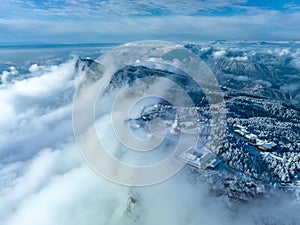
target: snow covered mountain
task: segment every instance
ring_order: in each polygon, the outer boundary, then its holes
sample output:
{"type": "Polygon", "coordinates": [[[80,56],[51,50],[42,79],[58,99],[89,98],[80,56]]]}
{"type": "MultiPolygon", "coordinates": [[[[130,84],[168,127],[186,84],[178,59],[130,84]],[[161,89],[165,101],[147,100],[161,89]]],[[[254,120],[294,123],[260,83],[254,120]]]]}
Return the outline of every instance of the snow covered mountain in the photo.
{"type": "MultiPolygon", "coordinates": [[[[200,172],[193,167],[187,166],[177,175],[158,186],[148,187],[144,189],[119,187],[111,184],[92,173],[81,158],[74,143],[71,113],[74,94],[82,74],[87,73],[86,84],[92,84],[99,79],[98,72],[101,68],[94,59],[109,49],[100,47],[94,51],[77,51],[82,58],[66,55],[53,50],[50,56],[24,57],[16,62],[0,58],[1,77],[0,92],[0,105],[4,115],[0,119],[0,217],[4,224],[12,224],[20,218],[33,222],[25,216],[33,210],[36,202],[40,202],[38,222],[57,220],[52,224],[63,224],[66,217],[70,221],[85,221],[86,216],[92,219],[90,224],[100,220],[103,224],[152,224],[182,224],[182,221],[198,221],[205,219],[212,224],[241,224],[241,220],[235,215],[241,215],[253,224],[298,224],[300,163],[300,43],[296,42],[269,43],[265,42],[244,42],[232,43],[218,41],[206,43],[188,43],[184,46],[200,57],[213,71],[223,91],[226,105],[226,135],[216,156],[221,161],[215,168],[205,170],[200,172]],[[259,139],[276,143],[276,147],[270,152],[264,152],[254,143],[234,132],[236,124],[244,128],[259,139]],[[73,215],[76,209],[85,213],[73,215]],[[285,211],[284,216],[278,216],[281,211],[285,211]],[[153,210],[153,204],[160,203],[153,210]],[[58,216],[62,211],[65,217],[58,216]],[[216,215],[216,211],[224,214],[216,215]]],[[[205,95],[200,87],[179,71],[159,65],[142,65],[138,64],[124,67],[115,73],[106,90],[107,94],[138,79],[150,76],[168,78],[187,91],[195,103],[195,107],[178,109],[196,114],[201,126],[198,148],[209,139],[211,112],[205,95]]],[[[162,118],[170,129],[174,122],[178,108],[173,108],[169,102],[161,100],[143,108],[138,116],[131,119],[133,130],[141,131],[153,118],[162,118]]],[[[101,110],[96,122],[101,134],[106,133],[108,117],[101,110]]],[[[182,130],[193,129],[191,120],[181,121],[182,130]]],[[[119,146],[112,145],[113,153],[118,153],[119,146]]],[[[169,138],[163,146],[170,146],[173,139],[169,138]]],[[[123,152],[119,157],[127,156],[123,152]]]]}

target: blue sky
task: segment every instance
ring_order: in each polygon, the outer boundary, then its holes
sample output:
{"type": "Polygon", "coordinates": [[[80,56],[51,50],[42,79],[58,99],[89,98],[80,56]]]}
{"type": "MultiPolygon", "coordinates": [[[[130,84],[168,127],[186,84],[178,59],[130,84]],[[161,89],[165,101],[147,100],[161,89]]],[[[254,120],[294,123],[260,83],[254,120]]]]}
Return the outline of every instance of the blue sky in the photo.
{"type": "Polygon", "coordinates": [[[221,39],[230,40],[300,40],[300,0],[289,1],[259,0],[250,1],[244,0],[144,0],[137,1],[133,0],[103,0],[99,1],[79,0],[2,0],[0,4],[0,42],[27,42],[50,43],[97,42],[122,42],[149,39],[160,39],[174,41],[200,41],[221,39]]]}

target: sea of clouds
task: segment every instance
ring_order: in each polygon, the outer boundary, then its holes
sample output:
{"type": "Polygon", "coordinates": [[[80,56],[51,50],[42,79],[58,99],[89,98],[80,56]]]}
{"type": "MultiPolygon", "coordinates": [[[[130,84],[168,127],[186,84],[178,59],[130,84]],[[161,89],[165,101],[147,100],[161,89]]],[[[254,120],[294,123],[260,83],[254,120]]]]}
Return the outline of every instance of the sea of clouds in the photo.
{"type": "MultiPolygon", "coordinates": [[[[72,107],[74,94],[83,74],[75,70],[76,58],[54,65],[29,65],[27,74],[22,74],[13,66],[1,75],[2,83],[0,87],[0,107],[1,111],[0,122],[0,220],[2,225],[43,225],[92,225],[143,224],[147,225],[172,224],[176,225],[217,224],[260,224],[261,219],[266,221],[271,220],[280,213],[279,224],[296,224],[300,219],[298,207],[283,198],[276,198],[264,203],[260,201],[247,205],[241,205],[236,212],[227,207],[228,201],[226,196],[211,197],[207,184],[197,181],[196,176],[192,174],[186,169],[163,183],[147,187],[133,188],[115,184],[100,177],[84,162],[76,146],[72,128],[72,107]]],[[[107,115],[103,115],[96,120],[99,133],[104,132],[107,125],[107,115]]],[[[223,56],[223,52],[215,53],[215,57],[223,56]]]]}

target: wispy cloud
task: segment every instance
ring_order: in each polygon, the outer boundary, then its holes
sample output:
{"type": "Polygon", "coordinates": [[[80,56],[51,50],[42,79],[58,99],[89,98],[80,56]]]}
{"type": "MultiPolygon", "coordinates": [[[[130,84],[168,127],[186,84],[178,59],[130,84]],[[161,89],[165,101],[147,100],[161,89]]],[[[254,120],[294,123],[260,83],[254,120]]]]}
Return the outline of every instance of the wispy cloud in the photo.
{"type": "Polygon", "coordinates": [[[19,41],[25,40],[46,42],[67,41],[79,42],[86,41],[98,42],[105,41],[126,41],[142,39],[157,39],[182,40],[203,40],[213,39],[246,40],[272,40],[295,39],[300,38],[300,30],[297,25],[300,18],[300,13],[296,13],[286,14],[282,12],[274,11],[264,11],[263,13],[242,15],[222,16],[184,16],[174,15],[166,17],[159,16],[141,17],[137,19],[133,17],[111,18],[104,20],[41,20],[31,19],[27,20],[23,19],[4,19],[0,20],[0,30],[2,34],[0,41],[4,41],[7,39],[19,41]]]}
{"type": "Polygon", "coordinates": [[[196,0],[185,1],[175,0],[174,1],[168,0],[163,0],[151,1],[143,0],[139,1],[125,0],[104,0],[98,1],[80,0],[48,1],[50,0],[43,1],[25,0],[27,1],[11,0],[4,0],[4,3],[14,4],[16,6],[28,7],[33,10],[42,14],[48,14],[64,16],[69,15],[69,16],[76,15],[98,16],[100,17],[104,15],[112,16],[117,15],[121,16],[138,15],[150,15],[173,14],[188,15],[197,13],[202,10],[219,10],[225,7],[229,7],[248,2],[245,0],[228,0],[224,1],[220,0],[209,0],[211,1],[203,0],[202,1],[196,0]]]}
{"type": "Polygon", "coordinates": [[[125,41],[144,39],[194,40],[221,39],[253,39],[258,40],[299,39],[300,35],[298,22],[300,13],[296,4],[287,2],[282,5],[281,9],[251,5],[245,0],[233,0],[223,1],[219,0],[205,1],[193,0],[189,1],[167,0],[148,1],[144,0],[139,1],[125,0],[90,1],[86,0],[43,1],[31,0],[24,1],[16,0],[5,0],[1,3],[5,6],[0,9],[0,41],[4,42],[11,41],[65,42],[72,41],[80,42],[125,41]]]}

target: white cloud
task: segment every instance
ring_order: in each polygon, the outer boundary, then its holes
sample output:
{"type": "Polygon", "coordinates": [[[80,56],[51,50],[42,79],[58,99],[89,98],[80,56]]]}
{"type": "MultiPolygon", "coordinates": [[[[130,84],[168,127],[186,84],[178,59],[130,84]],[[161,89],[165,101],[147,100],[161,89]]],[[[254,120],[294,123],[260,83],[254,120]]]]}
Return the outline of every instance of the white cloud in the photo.
{"type": "Polygon", "coordinates": [[[229,57],[229,60],[243,61],[244,61],[244,62],[249,60],[250,59],[246,56],[239,56],[237,57],[229,57]]]}
{"type": "MultiPolygon", "coordinates": [[[[147,1],[139,3],[146,5],[158,5],[163,8],[171,8],[165,10],[184,11],[181,13],[172,13],[164,15],[132,16],[124,16],[133,13],[132,7],[139,7],[131,1],[126,2],[120,1],[103,1],[98,8],[93,6],[94,10],[91,13],[89,8],[76,6],[74,10],[86,9],[86,15],[80,15],[73,17],[71,12],[66,12],[58,18],[43,13],[49,13],[49,9],[41,14],[37,13],[29,16],[25,13],[10,19],[3,17],[0,21],[0,29],[3,34],[0,40],[7,41],[10,36],[11,41],[15,40],[22,41],[26,40],[30,41],[57,42],[81,42],[122,41],[148,39],[191,40],[225,39],[230,40],[283,40],[298,39],[300,32],[297,25],[300,18],[300,12],[288,12],[271,10],[253,9],[243,14],[239,13],[228,15],[224,15],[216,16],[212,13],[207,15],[190,15],[195,9],[200,8],[199,4],[203,4],[209,7],[208,2],[197,1],[193,4],[182,1],[176,1],[171,4],[167,4],[163,7],[165,1],[155,2],[147,1]]],[[[223,8],[223,4],[235,4],[232,2],[226,2],[219,1],[212,3],[223,8]]],[[[82,1],[79,5],[88,3],[82,1]]],[[[148,7],[141,6],[141,10],[148,7]]],[[[73,10],[67,7],[64,8],[67,10],[73,10]]],[[[143,12],[137,9],[136,12],[143,12]]]]}
{"type": "Polygon", "coordinates": [[[38,71],[39,70],[39,66],[36,64],[34,64],[30,66],[28,70],[29,70],[30,73],[34,73],[38,71]]]}
{"type": "Polygon", "coordinates": [[[97,21],[62,21],[58,22],[54,21],[40,21],[22,20],[19,25],[19,20],[6,20],[2,22],[8,31],[15,32],[16,30],[24,32],[31,30],[32,34],[24,34],[24,38],[31,39],[31,41],[43,39],[50,41],[63,41],[63,40],[84,42],[83,41],[116,41],[147,39],[187,40],[220,39],[239,40],[243,39],[254,40],[269,39],[276,40],[297,38],[300,34],[293,21],[300,18],[300,14],[288,15],[267,13],[263,15],[251,15],[223,17],[207,17],[197,16],[193,17],[187,16],[153,17],[140,18],[137,20],[133,18],[112,19],[97,21]],[[289,17],[284,20],[280,19],[284,16],[289,17]],[[247,26],[247,30],[243,29],[247,26]]]}
{"type": "Polygon", "coordinates": [[[5,195],[1,197],[0,209],[1,223],[7,225],[19,224],[21,221],[24,225],[29,224],[91,224],[99,223],[104,224],[109,224],[113,212],[118,209],[126,198],[128,192],[128,188],[114,185],[101,179],[97,176],[86,166],[82,165],[82,161],[74,145],[70,146],[63,146],[64,149],[56,150],[47,150],[43,151],[32,160],[29,163],[23,175],[22,174],[5,195]]]}
{"type": "Polygon", "coordinates": [[[215,51],[213,54],[214,58],[218,58],[222,57],[226,55],[226,51],[225,50],[221,50],[219,51],[215,51]]]}
{"type": "Polygon", "coordinates": [[[294,50],[296,51],[291,52],[291,57],[294,59],[290,62],[291,66],[292,66],[296,68],[300,69],[300,50],[298,49],[294,50]]]}
{"type": "Polygon", "coordinates": [[[27,79],[19,80],[12,83],[8,83],[0,88],[0,105],[5,116],[0,118],[0,123],[1,127],[0,132],[0,153],[2,160],[6,160],[11,161],[17,158],[21,160],[26,159],[36,153],[40,148],[45,147],[53,146],[53,142],[62,137],[68,138],[72,134],[71,121],[71,102],[73,95],[75,74],[73,69],[75,64],[75,59],[68,62],[57,66],[45,67],[41,76],[34,76],[27,79]],[[33,138],[37,141],[32,142],[33,138]]]}
{"type": "Polygon", "coordinates": [[[12,76],[17,75],[19,73],[14,66],[10,66],[9,69],[9,71],[3,71],[1,75],[0,73],[1,81],[2,83],[6,84],[8,82],[8,78],[12,76]]]}
{"type": "Polygon", "coordinates": [[[237,76],[233,78],[236,79],[236,80],[244,82],[249,81],[249,77],[247,76],[237,76]]]}
{"type": "Polygon", "coordinates": [[[218,0],[203,1],[195,0],[186,1],[172,0],[161,0],[151,1],[143,0],[139,1],[123,0],[108,0],[94,1],[79,0],[75,1],[71,0],[57,1],[34,1],[30,0],[24,1],[16,1],[6,0],[4,2],[30,8],[36,12],[44,15],[75,16],[87,16],[100,17],[122,15],[120,16],[137,15],[153,15],[169,13],[174,14],[188,15],[197,13],[201,10],[223,10],[224,7],[231,7],[248,2],[245,0],[224,0],[226,1],[218,0]]]}

